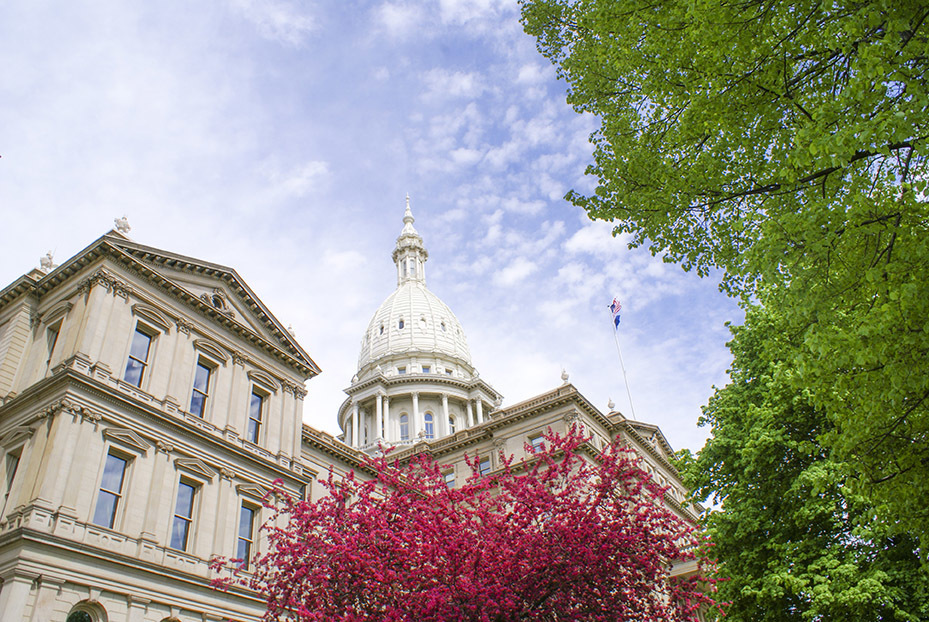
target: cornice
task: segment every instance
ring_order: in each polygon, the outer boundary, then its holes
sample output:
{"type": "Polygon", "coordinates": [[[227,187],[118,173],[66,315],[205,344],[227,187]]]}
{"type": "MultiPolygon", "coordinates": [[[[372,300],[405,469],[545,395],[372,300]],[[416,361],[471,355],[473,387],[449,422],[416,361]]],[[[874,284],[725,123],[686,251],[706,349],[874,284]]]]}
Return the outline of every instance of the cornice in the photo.
{"type": "MultiPolygon", "coordinates": [[[[255,466],[250,470],[261,469],[269,472],[268,482],[278,479],[303,483],[309,480],[305,475],[282,466],[273,460],[244,450],[218,434],[211,434],[189,423],[180,417],[169,414],[128,394],[116,390],[95,378],[70,368],[65,368],[61,372],[32,385],[0,407],[0,419],[15,411],[28,412],[32,403],[38,408],[28,420],[30,422],[65,411],[73,412],[96,423],[102,422],[125,426],[125,421],[107,414],[97,403],[108,404],[113,407],[127,410],[151,424],[170,427],[170,435],[163,437],[146,431],[141,435],[156,444],[167,442],[177,453],[195,457],[201,453],[191,448],[197,444],[209,448],[204,453],[210,456],[209,463],[217,467],[242,471],[239,463],[246,462],[255,466]],[[87,393],[80,398],[70,391],[70,387],[87,393]],[[191,445],[181,447],[178,441],[185,441],[191,445]],[[234,455],[236,460],[229,460],[228,455],[234,455]]],[[[299,456],[293,456],[293,462],[299,462],[299,456]]]]}
{"type": "Polygon", "coordinates": [[[332,435],[303,424],[301,437],[303,442],[318,449],[328,455],[339,459],[346,465],[352,468],[360,468],[367,457],[366,454],[351,447],[337,440],[332,435]]]}
{"type": "MultiPolygon", "coordinates": [[[[318,366],[271,314],[233,269],[185,257],[134,243],[108,233],[98,239],[67,261],[39,279],[24,275],[0,292],[0,311],[6,304],[31,291],[39,299],[56,287],[100,259],[106,257],[151,283],[166,291],[174,298],[203,316],[230,329],[233,333],[308,377],[316,376],[321,371],[318,366]],[[148,265],[145,261],[168,267],[187,268],[191,273],[202,274],[222,280],[231,289],[236,292],[263,325],[267,327],[281,342],[281,347],[269,341],[248,327],[204,301],[148,265]]],[[[84,287],[91,288],[98,283],[103,283],[119,295],[126,297],[132,290],[104,270],[103,274],[94,274],[84,287]]]]}

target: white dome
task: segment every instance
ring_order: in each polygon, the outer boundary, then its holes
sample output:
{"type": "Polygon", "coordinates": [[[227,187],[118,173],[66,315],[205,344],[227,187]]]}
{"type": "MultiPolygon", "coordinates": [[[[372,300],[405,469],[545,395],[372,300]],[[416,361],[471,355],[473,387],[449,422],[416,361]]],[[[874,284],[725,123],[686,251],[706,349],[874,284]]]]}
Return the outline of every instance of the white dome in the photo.
{"type": "Polygon", "coordinates": [[[364,337],[358,362],[359,378],[373,365],[384,359],[406,354],[421,354],[471,366],[471,357],[464,332],[459,321],[449,307],[427,288],[423,282],[409,280],[399,286],[380,306],[371,319],[364,337]]]}

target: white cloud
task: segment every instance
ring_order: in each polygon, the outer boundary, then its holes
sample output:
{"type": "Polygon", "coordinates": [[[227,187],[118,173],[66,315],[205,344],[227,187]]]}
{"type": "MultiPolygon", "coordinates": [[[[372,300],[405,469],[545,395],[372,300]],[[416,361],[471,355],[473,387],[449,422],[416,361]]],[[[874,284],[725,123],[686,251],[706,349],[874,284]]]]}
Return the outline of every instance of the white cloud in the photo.
{"type": "Polygon", "coordinates": [[[537,63],[528,63],[520,67],[516,80],[518,84],[533,85],[538,84],[549,79],[552,72],[551,68],[537,63]]]}
{"type": "Polygon", "coordinates": [[[310,161],[284,172],[277,170],[269,171],[268,176],[274,188],[285,195],[293,197],[304,197],[313,192],[318,192],[330,177],[329,163],[322,161],[310,161]]]}
{"type": "Polygon", "coordinates": [[[392,37],[405,38],[416,32],[420,28],[424,18],[423,7],[417,4],[394,2],[387,2],[375,9],[375,18],[380,26],[392,37]]]}
{"type": "Polygon", "coordinates": [[[296,47],[302,45],[311,31],[316,30],[316,21],[313,16],[304,13],[299,5],[281,0],[233,0],[233,5],[248,21],[252,22],[263,37],[290,46],[296,47]]]}
{"type": "Polygon", "coordinates": [[[517,257],[507,266],[493,275],[493,280],[494,284],[500,287],[507,287],[512,286],[528,277],[540,268],[537,264],[523,257],[517,257]]]}
{"type": "Polygon", "coordinates": [[[460,98],[474,99],[486,89],[477,73],[471,72],[451,71],[443,69],[432,69],[422,74],[422,81],[425,87],[422,97],[427,100],[440,100],[460,98]]]}
{"type": "Polygon", "coordinates": [[[451,151],[449,154],[452,160],[456,164],[465,166],[472,165],[480,161],[483,155],[481,151],[474,149],[460,148],[451,151]]]}

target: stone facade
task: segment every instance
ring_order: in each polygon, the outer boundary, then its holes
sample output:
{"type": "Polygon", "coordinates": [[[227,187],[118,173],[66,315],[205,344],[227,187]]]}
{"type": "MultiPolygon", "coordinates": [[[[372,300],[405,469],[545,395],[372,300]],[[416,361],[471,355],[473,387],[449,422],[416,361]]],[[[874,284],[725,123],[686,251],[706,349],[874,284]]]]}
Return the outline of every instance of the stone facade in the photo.
{"type": "Polygon", "coordinates": [[[315,479],[359,468],[367,452],[392,444],[401,460],[425,451],[449,466],[449,485],[461,484],[468,475],[463,456],[480,456],[490,471],[498,468],[501,453],[518,455],[548,428],[562,432],[576,422],[591,434],[594,449],[619,436],[636,449],[658,481],[669,486],[668,505],[687,518],[695,520],[695,509],[683,503],[683,487],[670,461],[671,450],[658,428],[597,410],[569,383],[529,400],[501,409],[501,397],[473,368],[462,327],[449,308],[425,287],[426,250],[414,228],[409,203],[395,252],[399,287],[374,315],[363,339],[358,371],[337,416],[344,433],[339,439],[301,423],[305,382],[319,372],[318,366],[232,269],[137,244],[120,231],[109,232],[59,267],[48,262],[0,291],[0,563],[0,616],[4,620],[89,622],[258,621],[264,609],[256,595],[240,589],[224,593],[210,589],[210,558],[250,556],[263,549],[261,498],[277,479],[289,491],[312,498],[323,493],[315,479]]]}

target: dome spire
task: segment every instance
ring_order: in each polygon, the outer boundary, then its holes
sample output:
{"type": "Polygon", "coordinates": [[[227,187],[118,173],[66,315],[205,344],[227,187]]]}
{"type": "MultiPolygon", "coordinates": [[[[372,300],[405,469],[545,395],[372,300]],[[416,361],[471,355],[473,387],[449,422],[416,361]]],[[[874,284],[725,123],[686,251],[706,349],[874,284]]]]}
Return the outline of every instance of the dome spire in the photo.
{"type": "Polygon", "coordinates": [[[409,282],[416,282],[425,285],[425,262],[428,258],[428,253],[425,248],[421,237],[413,226],[415,220],[411,211],[409,194],[407,193],[405,211],[403,218],[403,227],[399,236],[392,256],[394,262],[397,267],[398,287],[409,282]]]}

